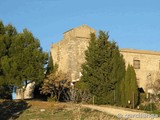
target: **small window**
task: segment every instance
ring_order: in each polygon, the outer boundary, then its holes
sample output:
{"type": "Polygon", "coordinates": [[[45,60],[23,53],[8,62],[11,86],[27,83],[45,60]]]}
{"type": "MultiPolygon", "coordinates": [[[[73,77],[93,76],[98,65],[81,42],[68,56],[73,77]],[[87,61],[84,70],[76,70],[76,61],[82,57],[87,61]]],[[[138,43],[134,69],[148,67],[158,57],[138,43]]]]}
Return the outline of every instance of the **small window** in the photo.
{"type": "Polygon", "coordinates": [[[136,69],[140,69],[140,60],[133,60],[133,67],[136,69]]]}

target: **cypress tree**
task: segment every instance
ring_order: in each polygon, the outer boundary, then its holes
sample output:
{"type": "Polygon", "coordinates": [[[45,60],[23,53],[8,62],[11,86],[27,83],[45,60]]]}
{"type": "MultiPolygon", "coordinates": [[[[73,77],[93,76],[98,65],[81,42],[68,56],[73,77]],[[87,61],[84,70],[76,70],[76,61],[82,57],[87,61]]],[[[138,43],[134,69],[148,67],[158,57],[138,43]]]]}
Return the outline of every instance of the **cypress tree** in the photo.
{"type": "Polygon", "coordinates": [[[131,102],[132,104],[133,109],[134,108],[138,105],[139,101],[139,94],[137,81],[136,74],[134,69],[132,65],[131,67],[131,84],[132,98],[131,102]]]}
{"type": "Polygon", "coordinates": [[[121,95],[121,105],[125,107],[131,107],[133,108],[137,106],[138,104],[138,100],[139,102],[138,97],[139,99],[138,87],[136,79],[136,74],[133,67],[130,65],[128,65],[125,75],[125,76],[124,80],[122,80],[120,85],[121,87],[120,91],[121,95]]]}
{"type": "Polygon", "coordinates": [[[116,86],[119,82],[124,76],[125,70],[125,66],[123,58],[120,54],[119,51],[119,49],[115,42],[113,42],[109,41],[109,38],[108,33],[106,33],[102,31],[100,31],[99,34],[100,35],[96,38],[95,34],[91,34],[91,38],[88,49],[87,50],[85,53],[86,57],[85,56],[86,61],[82,66],[82,75],[80,83],[84,83],[83,84],[90,92],[95,98],[95,103],[100,104],[108,104],[106,103],[113,104],[115,101],[116,103],[116,86]]]}
{"type": "Polygon", "coordinates": [[[53,65],[53,61],[51,53],[50,54],[48,62],[47,69],[46,73],[49,74],[52,72],[53,72],[53,67],[54,69],[53,65]]]}

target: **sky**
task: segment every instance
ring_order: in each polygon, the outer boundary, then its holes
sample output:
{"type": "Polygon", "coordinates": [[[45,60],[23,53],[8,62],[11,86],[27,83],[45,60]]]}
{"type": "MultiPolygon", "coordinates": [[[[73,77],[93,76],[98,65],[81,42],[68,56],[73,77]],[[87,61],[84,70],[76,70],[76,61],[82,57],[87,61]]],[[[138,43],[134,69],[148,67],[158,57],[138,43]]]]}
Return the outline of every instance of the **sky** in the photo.
{"type": "Polygon", "coordinates": [[[33,33],[34,36],[40,40],[41,46],[43,50],[49,52],[52,43],[56,43],[63,38],[63,33],[68,30],[72,28],[80,26],[85,24],[93,28],[97,31],[102,30],[108,32],[110,36],[110,40],[115,40],[120,48],[129,48],[136,49],[149,50],[160,51],[160,0],[0,0],[0,20],[6,25],[10,23],[15,26],[18,32],[22,32],[24,28],[26,28],[33,33]]]}

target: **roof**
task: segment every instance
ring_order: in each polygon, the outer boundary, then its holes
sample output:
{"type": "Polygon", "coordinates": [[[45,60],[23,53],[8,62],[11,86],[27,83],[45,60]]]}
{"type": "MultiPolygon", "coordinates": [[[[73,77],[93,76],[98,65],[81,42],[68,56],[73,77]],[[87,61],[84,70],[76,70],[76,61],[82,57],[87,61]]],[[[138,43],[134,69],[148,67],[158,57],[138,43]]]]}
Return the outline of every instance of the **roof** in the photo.
{"type": "Polygon", "coordinates": [[[63,34],[64,34],[74,29],[73,27],[72,29],[70,29],[64,32],[63,34]]]}
{"type": "Polygon", "coordinates": [[[63,33],[64,34],[72,30],[80,27],[84,27],[84,26],[89,28],[94,29],[90,27],[89,26],[84,24],[84,25],[79,26],[68,30],[63,33]]]}
{"type": "Polygon", "coordinates": [[[154,51],[146,50],[142,50],[130,49],[126,48],[124,49],[120,49],[120,52],[135,53],[142,54],[157,55],[160,55],[160,51],[154,51]]]}

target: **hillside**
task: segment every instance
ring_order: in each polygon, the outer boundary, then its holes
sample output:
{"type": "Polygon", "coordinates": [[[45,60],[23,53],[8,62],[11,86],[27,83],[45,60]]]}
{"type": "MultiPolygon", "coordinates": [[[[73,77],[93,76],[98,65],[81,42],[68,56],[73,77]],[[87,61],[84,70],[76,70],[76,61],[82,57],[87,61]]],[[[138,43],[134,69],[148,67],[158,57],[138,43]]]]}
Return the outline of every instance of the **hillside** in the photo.
{"type": "Polygon", "coordinates": [[[15,120],[13,119],[22,120],[99,120],[107,120],[111,119],[114,120],[118,120],[118,118],[114,116],[106,114],[107,113],[100,112],[96,110],[93,110],[89,108],[82,108],[82,106],[77,104],[67,103],[57,103],[53,102],[37,101],[10,101],[0,100],[0,119],[3,120],[15,120]]]}

